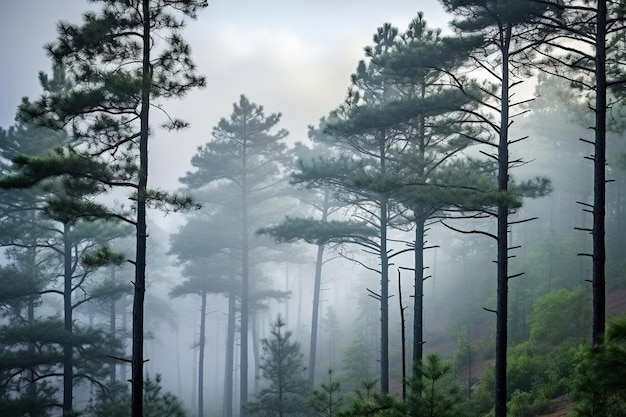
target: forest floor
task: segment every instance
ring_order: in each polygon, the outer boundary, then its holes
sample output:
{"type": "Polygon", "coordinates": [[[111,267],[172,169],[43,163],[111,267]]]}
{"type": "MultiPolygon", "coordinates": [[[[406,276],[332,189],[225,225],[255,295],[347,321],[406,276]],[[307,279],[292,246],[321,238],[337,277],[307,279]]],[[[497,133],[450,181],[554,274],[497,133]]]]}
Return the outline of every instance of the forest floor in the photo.
{"type": "MultiPolygon", "coordinates": [[[[606,306],[607,320],[626,313],[626,287],[612,291],[607,294],[606,306]]],[[[572,415],[574,404],[566,395],[553,399],[554,411],[549,414],[543,415],[539,417],[568,417],[572,415]]],[[[451,338],[449,339],[441,339],[425,349],[427,352],[432,351],[438,352],[447,358],[452,358],[457,348],[457,338],[451,338]]],[[[471,383],[476,384],[480,379],[486,365],[491,359],[486,359],[477,353],[472,361],[471,372],[471,383]]],[[[479,341],[491,336],[494,330],[489,322],[485,321],[483,324],[473,327],[470,332],[469,339],[479,341]]],[[[461,372],[461,379],[466,380],[468,376],[467,372],[461,372]]]]}

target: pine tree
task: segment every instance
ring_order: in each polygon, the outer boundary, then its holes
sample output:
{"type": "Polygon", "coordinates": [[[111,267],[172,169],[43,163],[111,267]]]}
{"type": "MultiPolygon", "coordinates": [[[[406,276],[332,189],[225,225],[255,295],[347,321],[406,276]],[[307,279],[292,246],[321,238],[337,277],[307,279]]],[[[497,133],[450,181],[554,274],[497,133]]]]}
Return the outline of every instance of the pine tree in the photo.
{"type": "Polygon", "coordinates": [[[556,33],[535,49],[548,61],[540,63],[542,70],[565,79],[582,92],[583,100],[594,116],[593,127],[594,135],[593,140],[582,139],[584,142],[593,146],[593,155],[589,158],[593,163],[593,204],[579,202],[586,211],[591,211],[593,217],[591,229],[579,228],[592,234],[592,278],[593,306],[592,339],[595,346],[603,342],[606,320],[606,213],[607,155],[607,132],[611,131],[610,116],[611,110],[623,97],[625,81],[623,40],[626,33],[626,16],[622,2],[602,0],[595,2],[587,2],[572,4],[559,1],[550,1],[546,3],[559,10],[559,17],[543,24],[556,33]]]}
{"type": "Polygon", "coordinates": [[[426,357],[424,362],[416,366],[408,385],[408,396],[406,401],[397,407],[403,415],[430,417],[460,417],[468,414],[464,408],[464,403],[460,384],[454,380],[451,363],[442,360],[438,354],[432,353],[426,357]]]}
{"type": "MultiPolygon", "coordinates": [[[[282,140],[289,134],[285,129],[275,130],[280,122],[281,113],[266,115],[263,107],[252,102],[242,94],[235,105],[229,119],[222,118],[213,130],[213,139],[198,150],[191,162],[195,170],[186,174],[180,181],[190,189],[195,189],[200,200],[231,213],[237,213],[238,225],[234,225],[224,236],[230,242],[236,243],[230,247],[234,256],[240,260],[241,290],[241,318],[240,401],[242,416],[246,411],[242,409],[248,399],[248,357],[250,322],[250,299],[255,283],[251,280],[254,261],[250,257],[259,243],[254,237],[254,232],[258,226],[252,220],[254,213],[281,195],[281,184],[285,184],[283,165],[287,162],[285,145],[282,140]],[[214,190],[219,183],[219,193],[207,193],[207,190],[214,190]]],[[[231,412],[227,406],[226,413],[231,412]]],[[[265,222],[272,220],[265,218],[265,222]]]]}
{"type": "MultiPolygon", "coordinates": [[[[415,229],[414,253],[413,366],[421,362],[423,353],[424,252],[427,221],[432,218],[445,216],[445,209],[454,204],[454,191],[443,192],[446,187],[453,191],[455,184],[446,184],[440,172],[455,167],[452,163],[465,148],[472,144],[469,130],[461,128],[468,119],[468,113],[475,110],[476,100],[465,94],[455,86],[450,74],[467,61],[473,42],[440,36],[440,31],[429,28],[422,12],[418,14],[400,36],[402,40],[397,48],[379,58],[384,70],[399,89],[398,97],[380,111],[379,117],[396,120],[394,129],[403,136],[407,144],[399,157],[403,166],[398,168],[400,177],[404,178],[394,197],[409,209],[405,214],[415,229]]],[[[458,203],[462,202],[462,195],[458,195],[458,203]]],[[[470,88],[471,83],[467,82],[466,88],[470,88]]],[[[459,188],[458,192],[467,192],[459,188]]]]}
{"type": "MultiPolygon", "coordinates": [[[[80,151],[92,158],[99,158],[115,175],[98,179],[107,185],[130,189],[135,206],[135,219],[125,219],[136,228],[135,279],[134,283],[132,357],[132,416],[142,416],[143,374],[144,301],[146,286],[146,209],[148,204],[178,208],[188,206],[190,202],[162,192],[148,189],[148,143],[150,122],[149,109],[161,99],[179,98],[191,88],[204,85],[204,79],[195,75],[189,48],[180,34],[185,22],[177,16],[178,12],[184,17],[195,18],[198,11],[207,6],[206,0],[106,0],[100,13],[86,13],[82,27],[62,22],[58,28],[59,36],[56,42],[48,46],[48,51],[55,61],[66,67],[77,87],[70,94],[56,95],[44,99],[42,105],[58,116],[62,124],[72,124],[74,136],[81,141],[80,151]]],[[[166,127],[173,128],[184,127],[185,123],[179,120],[172,120],[166,127]]]]}
{"type": "MultiPolygon", "coordinates": [[[[259,229],[257,233],[269,234],[278,242],[295,242],[301,240],[317,246],[314,281],[312,314],[309,359],[309,383],[313,386],[315,379],[319,323],[319,311],[324,253],[327,246],[334,246],[355,242],[366,239],[375,234],[374,230],[368,227],[361,222],[333,220],[333,214],[346,205],[333,196],[329,188],[310,188],[295,192],[294,197],[303,204],[305,209],[312,211],[315,217],[296,217],[288,216],[278,225],[259,229]]],[[[299,163],[311,163],[316,159],[333,152],[331,137],[323,132],[325,122],[322,118],[319,130],[309,125],[309,137],[314,142],[311,149],[300,143],[296,144],[293,152],[298,159],[299,163]]]]}
{"type": "MultiPolygon", "coordinates": [[[[497,162],[497,191],[504,196],[509,192],[511,176],[508,170],[522,161],[510,158],[509,145],[520,141],[509,137],[509,131],[515,108],[522,103],[512,101],[512,89],[522,81],[525,74],[519,70],[521,64],[527,63],[531,48],[545,36],[545,32],[536,29],[538,23],[546,16],[550,17],[553,11],[543,2],[528,1],[474,0],[442,0],[444,7],[458,17],[452,23],[456,30],[463,36],[482,40],[482,46],[472,54],[472,61],[478,69],[482,69],[492,77],[492,84],[486,83],[482,87],[487,95],[485,100],[480,100],[486,109],[496,112],[498,120],[493,120],[477,111],[473,113],[476,121],[487,126],[490,132],[488,138],[478,139],[495,151],[489,156],[497,162]]],[[[508,305],[508,283],[509,279],[520,274],[509,275],[508,260],[511,255],[509,245],[508,233],[511,223],[508,216],[513,208],[507,198],[502,198],[495,214],[497,221],[497,234],[491,236],[497,241],[497,264],[496,353],[495,417],[506,417],[506,376],[508,305]]]]}
{"type": "MultiPolygon", "coordinates": [[[[359,62],[356,73],[352,75],[353,85],[344,103],[327,118],[327,132],[335,138],[335,145],[341,148],[341,155],[334,157],[329,157],[300,165],[300,172],[294,176],[296,181],[304,183],[308,186],[323,185],[330,188],[344,202],[356,208],[355,217],[363,221],[376,230],[377,236],[360,240],[359,244],[366,250],[373,253],[380,258],[379,267],[370,268],[380,274],[380,292],[376,294],[380,302],[381,322],[380,349],[382,390],[387,393],[389,389],[389,254],[387,247],[387,235],[389,226],[397,214],[391,195],[395,185],[392,155],[399,145],[394,129],[393,120],[379,116],[380,111],[395,93],[389,79],[383,74],[380,66],[373,61],[368,65],[364,60],[359,62]]],[[[392,49],[397,41],[398,30],[389,24],[384,24],[373,37],[374,45],[365,49],[369,58],[380,56],[392,49]]]]}
{"type": "Polygon", "coordinates": [[[250,416],[273,416],[282,417],[306,415],[308,395],[310,388],[305,375],[306,368],[303,363],[303,356],[301,352],[299,343],[290,341],[292,333],[284,329],[285,324],[279,315],[271,329],[271,338],[263,340],[263,356],[261,365],[262,377],[266,385],[257,395],[255,400],[249,403],[246,408],[250,416]]]}
{"type": "MultiPolygon", "coordinates": [[[[91,340],[74,336],[76,331],[82,331],[74,322],[73,311],[81,305],[99,297],[119,292],[121,288],[88,288],[89,278],[97,268],[109,262],[121,262],[123,258],[108,249],[108,242],[127,233],[124,229],[94,221],[109,218],[105,210],[93,200],[93,195],[102,192],[102,187],[97,181],[79,176],[86,166],[93,167],[97,165],[76,154],[70,146],[66,153],[60,147],[50,148],[51,143],[57,146],[67,145],[72,138],[51,118],[42,111],[42,107],[25,99],[20,106],[18,113],[19,129],[10,129],[3,151],[13,162],[12,170],[0,180],[0,186],[23,197],[30,196],[30,208],[22,207],[23,212],[30,212],[30,219],[23,225],[29,225],[34,233],[20,236],[21,242],[13,241],[9,243],[27,250],[31,266],[27,281],[39,281],[38,286],[31,287],[25,295],[29,297],[28,316],[29,326],[36,325],[33,301],[43,294],[60,294],[63,298],[63,336],[56,336],[45,344],[62,344],[63,407],[64,413],[70,413],[73,408],[73,388],[79,378],[94,378],[98,373],[97,368],[84,361],[82,366],[92,370],[74,375],[83,352],[105,342],[105,336],[93,332],[91,340]],[[42,274],[34,267],[37,260],[37,250],[43,247],[53,255],[48,257],[47,274],[54,274],[53,269],[58,265],[62,271],[62,288],[55,288],[52,276],[45,283],[37,276],[42,274]],[[43,133],[48,137],[41,141],[36,138],[43,133]],[[79,293],[84,294],[79,300],[75,295],[79,293]]],[[[40,79],[45,91],[50,94],[65,94],[72,88],[61,68],[55,67],[53,80],[42,74],[40,79]]],[[[56,376],[54,371],[40,372],[37,379],[52,378],[56,376]]],[[[50,332],[57,332],[56,322],[47,321],[50,332]]],[[[110,354],[115,354],[116,343],[112,341],[110,354]]],[[[22,332],[27,333],[32,329],[27,326],[22,332]]],[[[34,382],[30,387],[32,395],[35,388],[34,382]]],[[[33,353],[32,343],[28,350],[33,353]]],[[[35,337],[32,342],[41,342],[35,337]]],[[[46,358],[44,362],[49,363],[50,359],[46,358]]]]}
{"type": "Polygon", "coordinates": [[[321,384],[318,389],[314,389],[313,392],[312,406],[316,413],[320,417],[334,417],[342,407],[343,403],[343,396],[341,393],[341,385],[340,381],[333,377],[333,372],[330,367],[327,372],[327,381],[321,384]]]}

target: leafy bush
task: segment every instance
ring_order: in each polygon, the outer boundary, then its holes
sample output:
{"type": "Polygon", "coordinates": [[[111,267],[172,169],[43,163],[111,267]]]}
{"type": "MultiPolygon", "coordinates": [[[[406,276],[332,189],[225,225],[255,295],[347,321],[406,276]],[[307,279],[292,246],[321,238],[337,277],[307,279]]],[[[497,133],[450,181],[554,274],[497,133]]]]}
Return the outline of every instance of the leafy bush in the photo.
{"type": "Polygon", "coordinates": [[[510,400],[507,405],[508,409],[508,413],[510,417],[536,417],[553,411],[554,407],[549,401],[545,400],[536,401],[533,394],[519,390],[513,392],[510,400]]]}
{"type": "Polygon", "coordinates": [[[581,286],[571,290],[562,289],[551,292],[536,300],[530,319],[531,326],[530,339],[537,343],[548,343],[554,346],[569,340],[582,341],[586,339],[591,320],[591,304],[589,296],[581,286]]]}

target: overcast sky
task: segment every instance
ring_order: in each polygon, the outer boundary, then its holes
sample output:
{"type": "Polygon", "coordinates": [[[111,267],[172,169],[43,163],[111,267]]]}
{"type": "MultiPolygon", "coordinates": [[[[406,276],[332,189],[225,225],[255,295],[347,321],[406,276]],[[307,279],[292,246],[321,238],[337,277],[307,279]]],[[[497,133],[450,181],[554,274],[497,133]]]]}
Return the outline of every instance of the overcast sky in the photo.
{"type": "MultiPolygon", "coordinates": [[[[446,28],[448,19],[437,0],[268,0],[213,0],[196,21],[190,21],[183,34],[192,47],[192,54],[200,73],[207,77],[207,88],[193,92],[180,101],[168,103],[167,108],[169,112],[190,122],[192,126],[184,132],[174,134],[156,131],[150,146],[150,185],[172,190],[178,187],[178,180],[190,167],[189,162],[197,147],[210,140],[211,129],[221,117],[228,117],[232,111],[232,105],[243,93],[252,101],[265,107],[266,114],[280,111],[283,115],[281,126],[289,130],[291,140],[305,140],[307,125],[314,124],[344,99],[350,75],[363,55],[363,47],[370,44],[373,33],[385,22],[390,22],[403,31],[418,11],[423,11],[431,27],[446,28]]],[[[24,95],[35,99],[41,92],[37,78],[38,71],[50,71],[51,65],[42,45],[56,40],[56,25],[59,19],[79,24],[83,11],[95,9],[98,5],[82,0],[0,0],[0,126],[7,128],[13,123],[16,107],[24,95]]]]}

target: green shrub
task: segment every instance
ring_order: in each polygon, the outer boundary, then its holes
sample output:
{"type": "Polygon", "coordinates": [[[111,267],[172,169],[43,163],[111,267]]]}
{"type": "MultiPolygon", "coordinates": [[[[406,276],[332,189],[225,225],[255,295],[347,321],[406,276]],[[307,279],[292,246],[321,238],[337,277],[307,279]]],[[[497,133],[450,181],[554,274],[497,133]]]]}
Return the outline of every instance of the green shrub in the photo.
{"type": "Polygon", "coordinates": [[[537,401],[533,394],[520,390],[516,390],[512,395],[510,400],[507,405],[508,409],[508,415],[511,417],[535,417],[549,413],[554,410],[554,406],[547,400],[541,400],[537,401]]]}

